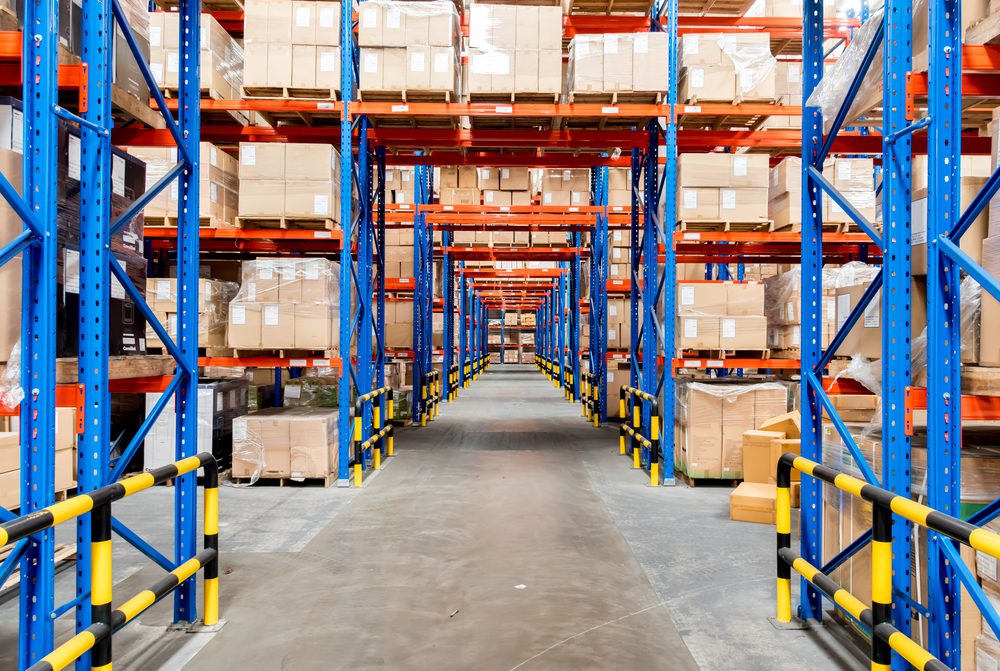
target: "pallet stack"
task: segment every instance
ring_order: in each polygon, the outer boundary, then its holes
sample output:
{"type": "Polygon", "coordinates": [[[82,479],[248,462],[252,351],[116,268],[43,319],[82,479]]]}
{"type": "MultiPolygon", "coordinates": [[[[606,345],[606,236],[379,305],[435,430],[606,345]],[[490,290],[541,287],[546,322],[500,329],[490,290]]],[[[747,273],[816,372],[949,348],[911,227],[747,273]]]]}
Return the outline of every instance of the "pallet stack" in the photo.
{"type": "Polygon", "coordinates": [[[722,33],[686,34],[681,37],[680,76],[678,91],[678,101],[694,105],[700,102],[734,103],[753,102],[773,103],[776,99],[776,61],[770,51],[770,34],[748,31],[741,33],[722,33]]]}
{"type": "MultiPolygon", "coordinates": [[[[767,193],[767,209],[776,229],[797,232],[801,230],[802,199],[801,194],[802,175],[801,158],[790,157],[785,159],[770,171],[770,180],[767,193]]],[[[875,222],[877,214],[873,161],[869,158],[835,158],[828,161],[824,168],[824,175],[854,208],[858,210],[869,222],[875,222]]],[[[823,197],[823,223],[827,230],[835,229],[840,231],[857,230],[853,218],[829,197],[823,197]]]]}
{"type": "Polygon", "coordinates": [[[768,230],[771,224],[768,214],[768,156],[761,154],[747,154],[708,153],[704,154],[681,154],[678,159],[677,176],[678,183],[677,214],[680,230],[768,230]]]}
{"type": "Polygon", "coordinates": [[[341,205],[340,174],[340,154],[332,144],[251,142],[240,143],[239,177],[240,181],[239,212],[238,223],[241,228],[303,228],[331,230],[339,226],[341,205]]]}
{"type": "Polygon", "coordinates": [[[662,33],[654,33],[577,35],[570,41],[566,86],[569,102],[659,103],[668,86],[668,73],[666,68],[650,67],[650,63],[666,63],[669,59],[668,35],[662,33]]]}
{"type": "Polygon", "coordinates": [[[468,46],[469,50],[468,84],[466,88],[472,101],[530,101],[559,102],[563,88],[561,32],[553,27],[562,25],[562,12],[561,7],[521,5],[507,5],[474,3],[470,9],[468,46]]]}
{"type": "MultiPolygon", "coordinates": [[[[239,44],[219,23],[211,14],[203,13],[201,19],[200,56],[202,97],[213,99],[238,99],[242,92],[245,59],[247,55],[239,44]]],[[[149,65],[154,78],[162,91],[169,97],[176,97],[178,89],[179,67],[179,13],[169,12],[150,12],[149,17],[150,54],[149,65]]]]}

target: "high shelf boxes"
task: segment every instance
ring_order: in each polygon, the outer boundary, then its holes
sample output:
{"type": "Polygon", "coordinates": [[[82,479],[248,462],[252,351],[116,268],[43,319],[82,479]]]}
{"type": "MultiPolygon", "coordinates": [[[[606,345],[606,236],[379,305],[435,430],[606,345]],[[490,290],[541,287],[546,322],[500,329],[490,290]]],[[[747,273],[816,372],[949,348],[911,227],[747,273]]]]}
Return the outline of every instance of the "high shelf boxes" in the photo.
{"type": "MultiPolygon", "coordinates": [[[[212,15],[203,12],[201,19],[200,51],[201,75],[201,88],[206,97],[217,99],[239,99],[242,89],[244,65],[244,50],[217,21],[212,15]]],[[[149,12],[150,60],[150,69],[159,87],[167,91],[178,90],[179,70],[179,12],[149,12]]]]}
{"type": "Polygon", "coordinates": [[[472,99],[503,97],[519,94],[544,95],[556,100],[562,92],[562,7],[546,7],[523,5],[496,5],[475,3],[470,7],[469,40],[468,91],[472,99]]]}
{"type": "Polygon", "coordinates": [[[230,347],[240,349],[335,351],[339,346],[339,311],[340,307],[339,264],[320,258],[291,259],[281,258],[260,258],[242,263],[242,283],[238,295],[229,305],[228,324],[228,342],[230,347]]]}
{"type": "Polygon", "coordinates": [[[329,144],[289,143],[241,143],[239,169],[240,184],[239,213],[241,226],[248,220],[319,220],[331,225],[340,223],[340,156],[336,148],[329,144]]]}
{"type": "Polygon", "coordinates": [[[770,34],[758,32],[731,33],[688,34],[681,37],[680,74],[678,100],[687,103],[708,102],[773,102],[776,98],[776,61],[770,53],[770,34]]]}
{"type": "Polygon", "coordinates": [[[625,34],[592,34],[578,35],[571,40],[569,50],[569,64],[567,70],[567,90],[570,94],[570,100],[585,94],[650,94],[651,99],[667,90],[669,51],[667,33],[629,33],[625,34]],[[663,63],[663,68],[652,67],[652,63],[663,63]]]}
{"type": "Polygon", "coordinates": [[[245,52],[244,79],[244,95],[288,95],[291,88],[297,96],[306,95],[319,98],[335,97],[340,88],[341,70],[340,38],[341,26],[341,3],[315,0],[248,0],[245,6],[244,48],[245,52]]]}
{"type": "Polygon", "coordinates": [[[406,100],[408,95],[433,93],[442,101],[457,102],[460,92],[460,52],[458,15],[454,4],[447,0],[400,2],[393,0],[370,0],[360,6],[358,37],[360,48],[359,90],[362,99],[389,93],[395,98],[406,100]]]}
{"type": "Polygon", "coordinates": [[[439,200],[440,204],[459,205],[480,205],[479,175],[476,166],[444,166],[439,169],[438,178],[436,182],[440,190],[439,200]]]}
{"type": "Polygon", "coordinates": [[[678,282],[677,291],[677,344],[679,350],[743,350],[754,351],[767,349],[767,320],[764,314],[765,306],[765,286],[760,283],[742,283],[702,281],[678,282]]]}
{"type": "MultiPolygon", "coordinates": [[[[802,209],[802,165],[800,157],[788,157],[770,171],[770,182],[768,186],[768,211],[776,229],[800,230],[802,209]]],[[[823,171],[824,175],[852,206],[858,210],[869,222],[874,222],[876,217],[876,198],[874,186],[874,168],[872,158],[838,158],[827,161],[823,171]]],[[[824,195],[822,199],[824,224],[851,224],[853,220],[848,213],[830,198],[824,195]]]]}
{"type": "Polygon", "coordinates": [[[767,197],[768,193],[768,156],[763,154],[747,154],[708,153],[704,154],[681,154],[678,159],[678,177],[677,212],[678,221],[715,221],[749,223],[764,223],[768,221],[767,197]]]}

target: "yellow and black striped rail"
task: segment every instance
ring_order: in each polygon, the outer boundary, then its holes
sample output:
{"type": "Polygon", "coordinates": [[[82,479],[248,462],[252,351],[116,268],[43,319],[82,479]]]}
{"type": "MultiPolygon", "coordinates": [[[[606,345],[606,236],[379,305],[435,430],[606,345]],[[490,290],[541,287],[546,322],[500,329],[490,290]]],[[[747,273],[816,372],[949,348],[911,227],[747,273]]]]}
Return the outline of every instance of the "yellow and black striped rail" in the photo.
{"type": "Polygon", "coordinates": [[[600,423],[599,410],[599,402],[600,386],[596,375],[589,373],[581,373],[580,379],[581,383],[581,403],[583,416],[597,428],[600,423]]]}
{"type": "Polygon", "coordinates": [[[394,455],[394,399],[392,387],[386,386],[358,397],[355,403],[353,433],[352,437],[354,458],[353,471],[354,486],[358,487],[362,486],[365,455],[368,449],[372,449],[372,465],[375,470],[380,470],[383,456],[390,457],[394,455]],[[366,406],[370,406],[371,411],[373,435],[363,441],[364,414],[366,406]],[[383,426],[382,411],[382,397],[386,400],[386,416],[383,426]]]}
{"type": "Polygon", "coordinates": [[[619,398],[619,415],[622,419],[619,440],[619,454],[626,455],[630,449],[634,468],[638,469],[642,467],[640,446],[649,450],[649,462],[650,484],[657,487],[659,483],[660,440],[660,415],[658,398],[654,395],[624,384],[620,389],[619,398]],[[643,403],[649,403],[650,423],[650,436],[645,436],[642,432],[643,403]]]}
{"type": "Polygon", "coordinates": [[[472,361],[466,361],[464,365],[464,381],[463,388],[467,388],[471,384],[472,378],[472,361]]]}
{"type": "Polygon", "coordinates": [[[777,466],[776,528],[777,536],[777,621],[791,622],[791,570],[795,570],[826,596],[872,630],[871,667],[872,671],[890,671],[893,650],[919,671],[949,671],[949,667],[891,625],[892,598],[892,515],[896,514],[915,524],[944,535],[1000,560],[1000,536],[839,471],[791,453],[780,456],[777,466]],[[872,603],[870,608],[791,549],[791,475],[792,469],[832,485],[843,491],[872,504],[872,603]]]}
{"type": "Polygon", "coordinates": [[[30,667],[28,671],[58,671],[67,667],[90,650],[93,670],[110,671],[112,667],[112,634],[204,568],[204,604],[203,625],[212,626],[219,622],[218,546],[218,464],[210,452],[196,455],[122,480],[85,494],[79,495],[0,525],[0,545],[16,542],[33,534],[89,513],[91,517],[91,612],[93,624],[64,643],[30,667]],[[161,483],[204,468],[203,490],[204,519],[203,550],[165,575],[151,587],[141,592],[114,609],[112,605],[113,580],[112,576],[111,503],[161,483]]]}
{"type": "Polygon", "coordinates": [[[573,394],[574,378],[572,365],[563,365],[563,382],[564,396],[566,400],[572,403],[575,399],[573,394]]]}
{"type": "Polygon", "coordinates": [[[454,401],[458,397],[460,378],[459,374],[460,370],[458,364],[453,364],[449,370],[449,389],[448,400],[449,402],[454,401]]]}
{"type": "Polygon", "coordinates": [[[489,356],[484,354],[476,359],[474,363],[474,370],[472,380],[476,379],[483,373],[487,371],[490,365],[490,361],[489,356]]]}
{"type": "Polygon", "coordinates": [[[422,404],[422,410],[420,420],[421,426],[426,426],[428,420],[432,420],[436,418],[439,412],[439,404],[441,400],[441,391],[440,370],[433,370],[423,375],[420,387],[420,392],[422,404]]]}

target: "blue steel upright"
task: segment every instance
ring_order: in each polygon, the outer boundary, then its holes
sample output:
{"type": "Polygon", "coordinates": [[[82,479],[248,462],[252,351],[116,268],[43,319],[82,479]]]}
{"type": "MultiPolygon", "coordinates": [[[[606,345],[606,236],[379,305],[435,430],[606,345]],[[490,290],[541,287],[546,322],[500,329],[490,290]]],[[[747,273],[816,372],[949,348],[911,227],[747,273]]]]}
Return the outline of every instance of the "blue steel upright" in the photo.
{"type": "MultiPolygon", "coordinates": [[[[642,268],[641,356],[641,370],[640,389],[655,396],[658,390],[659,370],[658,325],[656,312],[659,292],[662,288],[658,261],[659,223],[660,185],[658,160],[659,142],[659,129],[656,121],[651,121],[648,130],[648,144],[643,171],[644,198],[642,244],[641,250],[642,268]]],[[[643,403],[642,428],[644,435],[651,435],[651,405],[643,403]]],[[[661,479],[666,476],[667,469],[673,467],[669,461],[659,472],[661,479]]]]}
{"type": "Polygon", "coordinates": [[[452,382],[450,373],[454,360],[454,295],[455,291],[453,261],[448,252],[451,245],[452,234],[450,229],[442,229],[442,245],[444,252],[443,256],[442,269],[444,273],[443,289],[444,293],[443,302],[443,358],[442,381],[442,397],[450,401],[452,389],[452,382]]]}
{"type": "MultiPolygon", "coordinates": [[[[34,227],[35,239],[22,253],[22,274],[21,385],[25,392],[20,411],[21,461],[21,515],[34,512],[54,503],[56,278],[57,274],[57,124],[53,108],[58,102],[57,80],[58,6],[56,0],[24,2],[23,59],[24,68],[23,123],[24,127],[23,194],[31,219],[25,219],[25,229],[34,227]]],[[[22,669],[41,659],[53,647],[53,623],[50,616],[54,608],[54,531],[47,530],[31,536],[21,561],[19,658],[22,669]]]]}
{"type": "MultiPolygon", "coordinates": [[[[570,326],[570,337],[569,341],[572,376],[572,401],[580,401],[580,350],[581,340],[580,325],[581,313],[580,309],[581,291],[580,281],[581,277],[581,261],[579,252],[575,252],[570,263],[569,292],[570,326]]],[[[580,250],[582,242],[582,234],[577,230],[571,234],[574,249],[580,250]]]]}
{"type": "MultiPolygon", "coordinates": [[[[385,298],[386,290],[385,257],[386,252],[385,239],[386,191],[385,187],[386,165],[386,149],[380,146],[375,149],[376,173],[374,197],[377,203],[377,220],[375,228],[377,253],[374,258],[376,273],[375,297],[374,301],[375,313],[375,336],[376,340],[375,361],[376,388],[383,388],[385,384],[385,362],[386,358],[385,337],[385,298]]],[[[384,395],[380,399],[381,417],[387,418],[387,400],[384,395]]]]}
{"type": "MultiPolygon", "coordinates": [[[[664,466],[662,470],[663,484],[674,485],[674,458],[675,387],[672,362],[675,350],[676,257],[673,236],[676,220],[676,209],[677,177],[676,166],[678,151],[676,117],[678,75],[676,58],[669,58],[667,100],[670,112],[666,119],[663,150],[665,158],[663,177],[659,190],[663,197],[663,211],[662,242],[664,246],[664,267],[660,278],[663,299],[661,312],[663,324],[662,351],[665,362],[663,372],[657,387],[662,389],[660,408],[662,413],[661,430],[661,442],[664,466]]],[[[667,12],[668,54],[678,54],[678,0],[667,0],[667,12]]]]}
{"type": "Polygon", "coordinates": [[[607,395],[606,388],[607,366],[607,281],[609,268],[608,247],[609,242],[607,209],[608,195],[608,167],[603,166],[592,169],[592,182],[593,204],[604,209],[597,214],[592,234],[591,278],[590,293],[590,370],[598,382],[598,404],[597,411],[600,424],[607,421],[607,395]]]}
{"type": "Polygon", "coordinates": [[[469,314],[468,295],[470,283],[465,272],[465,261],[460,261],[459,266],[460,272],[459,283],[459,389],[464,388],[467,382],[466,365],[469,361],[469,314]]]}
{"type": "MultiPolygon", "coordinates": [[[[356,177],[358,200],[358,209],[351,221],[351,226],[356,232],[357,239],[356,282],[358,299],[356,377],[357,396],[362,396],[373,390],[373,337],[375,329],[375,319],[372,300],[373,292],[373,254],[379,251],[374,244],[375,232],[372,217],[372,193],[373,167],[368,146],[369,121],[365,115],[359,119],[358,132],[357,169],[356,177]]],[[[373,433],[371,404],[364,403],[363,407],[361,442],[365,442],[373,433]]],[[[371,452],[369,448],[360,459],[363,469],[367,467],[371,452]]]]}
{"type": "Polygon", "coordinates": [[[352,282],[352,234],[354,180],[352,134],[353,128],[350,108],[355,89],[355,47],[352,22],[353,6],[348,0],[343,0],[341,8],[341,81],[342,115],[340,127],[340,218],[343,235],[340,253],[339,284],[340,290],[339,341],[341,368],[338,396],[338,486],[349,486],[350,451],[352,433],[351,416],[351,392],[353,385],[351,354],[353,317],[351,306],[354,293],[352,282]]]}

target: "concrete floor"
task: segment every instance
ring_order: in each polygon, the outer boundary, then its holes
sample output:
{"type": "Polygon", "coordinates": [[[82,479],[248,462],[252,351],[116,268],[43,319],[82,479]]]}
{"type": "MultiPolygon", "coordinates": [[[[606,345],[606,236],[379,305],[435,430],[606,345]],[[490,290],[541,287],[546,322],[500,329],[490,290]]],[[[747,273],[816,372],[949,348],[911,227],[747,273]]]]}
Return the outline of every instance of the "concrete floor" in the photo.
{"type": "MultiPolygon", "coordinates": [[[[593,429],[532,366],[498,366],[474,383],[427,428],[400,431],[396,456],[360,490],[306,487],[223,488],[221,499],[222,614],[228,623],[216,634],[163,633],[171,615],[169,600],[157,605],[115,638],[115,669],[478,669],[482,670],[603,669],[739,670],[860,669],[868,666],[844,647],[826,626],[806,631],[777,631],[767,620],[774,608],[773,528],[728,521],[728,488],[651,488],[617,451],[616,429],[593,429]]],[[[172,490],[160,488],[121,503],[115,513],[169,554],[172,490]]],[[[116,603],[154,581],[158,571],[119,541],[116,545],[116,603]]],[[[16,600],[0,605],[0,651],[0,668],[13,668],[9,649],[16,646],[16,600]]],[[[60,577],[61,592],[69,595],[71,572],[60,577]]]]}

